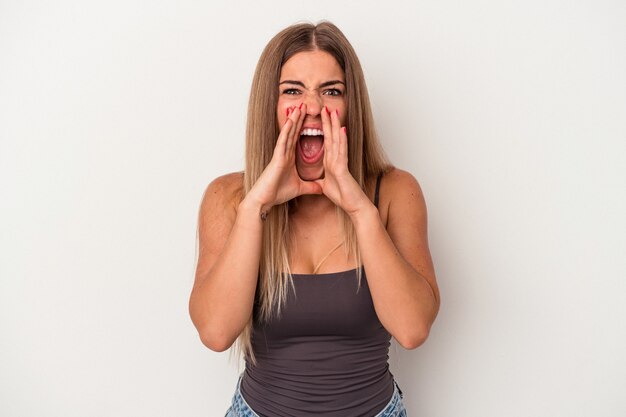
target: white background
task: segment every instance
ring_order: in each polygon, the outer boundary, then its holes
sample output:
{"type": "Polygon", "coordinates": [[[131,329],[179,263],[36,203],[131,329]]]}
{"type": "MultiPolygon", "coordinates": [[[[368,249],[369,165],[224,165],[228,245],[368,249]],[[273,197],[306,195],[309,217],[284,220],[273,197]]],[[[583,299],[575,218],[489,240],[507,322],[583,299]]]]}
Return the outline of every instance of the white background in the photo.
{"type": "Polygon", "coordinates": [[[197,208],[206,185],[218,175],[242,169],[246,103],[254,67],[264,45],[278,30],[297,21],[331,19],[350,38],[363,64],[383,145],[396,165],[413,173],[422,185],[429,209],[430,241],[442,295],[442,309],[428,341],[414,352],[392,346],[391,366],[402,387],[412,417],[626,416],[626,241],[626,3],[621,0],[433,1],[392,2],[356,1],[269,2],[149,1],[0,1],[0,416],[23,416],[223,416],[239,372],[226,353],[213,353],[202,346],[188,317],[187,300],[194,274],[197,208]]]}

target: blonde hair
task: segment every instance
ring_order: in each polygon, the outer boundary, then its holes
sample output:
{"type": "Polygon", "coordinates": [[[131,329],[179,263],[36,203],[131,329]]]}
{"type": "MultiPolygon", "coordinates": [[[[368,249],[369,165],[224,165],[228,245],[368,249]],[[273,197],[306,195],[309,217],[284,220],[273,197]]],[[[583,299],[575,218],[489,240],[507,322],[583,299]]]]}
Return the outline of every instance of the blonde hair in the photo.
{"type": "MultiPolygon", "coordinates": [[[[295,54],[305,51],[320,50],[332,55],[344,71],[346,87],[348,149],[349,171],[363,190],[367,181],[388,170],[390,166],[377,138],[369,98],[361,65],[354,50],[342,32],[332,23],[322,22],[316,25],[304,23],[287,27],[270,40],[261,55],[254,74],[248,108],[246,136],[246,165],[244,175],[244,193],[248,193],[271,160],[279,131],[276,110],[278,99],[278,88],[282,65],[295,54]]],[[[258,307],[258,320],[265,322],[276,316],[280,315],[289,287],[293,285],[289,264],[289,202],[272,207],[268,214],[264,226],[256,300],[258,307]]],[[[345,243],[344,248],[347,255],[353,255],[360,266],[360,259],[354,227],[347,214],[337,207],[337,213],[343,227],[345,243]]],[[[248,359],[255,363],[251,342],[253,321],[252,317],[238,338],[238,350],[248,359]]]]}

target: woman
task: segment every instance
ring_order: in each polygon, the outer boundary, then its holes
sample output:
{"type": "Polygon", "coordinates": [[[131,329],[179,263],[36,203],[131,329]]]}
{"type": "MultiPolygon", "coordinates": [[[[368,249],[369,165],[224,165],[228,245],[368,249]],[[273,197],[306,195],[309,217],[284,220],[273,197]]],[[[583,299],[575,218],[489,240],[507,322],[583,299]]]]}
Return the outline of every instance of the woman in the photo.
{"type": "Polygon", "coordinates": [[[439,295],[427,241],[425,203],[418,183],[410,174],[389,166],[378,143],[363,75],[357,56],[345,36],[333,25],[326,22],[317,25],[299,24],[286,28],[270,41],[259,60],[253,82],[248,111],[245,173],[228,174],[213,181],[205,192],[199,215],[200,250],[195,282],[190,301],[190,314],[204,344],[214,351],[224,351],[237,340],[247,362],[227,416],[406,416],[399,389],[388,369],[387,356],[391,335],[405,348],[414,349],[425,341],[439,308],[439,295]]]}

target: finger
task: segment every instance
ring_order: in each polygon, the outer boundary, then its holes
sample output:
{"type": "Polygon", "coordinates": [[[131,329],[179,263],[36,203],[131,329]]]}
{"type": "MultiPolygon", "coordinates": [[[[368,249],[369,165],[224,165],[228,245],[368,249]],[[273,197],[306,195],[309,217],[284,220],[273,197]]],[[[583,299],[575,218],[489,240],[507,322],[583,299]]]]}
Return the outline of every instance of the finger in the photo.
{"type": "Polygon", "coordinates": [[[301,114],[299,107],[293,107],[293,111],[290,114],[289,118],[288,118],[291,122],[291,128],[288,134],[285,147],[285,152],[288,157],[293,148],[293,145],[295,142],[298,121],[299,121],[301,114]]]}
{"type": "Polygon", "coordinates": [[[321,194],[325,194],[326,190],[325,188],[326,184],[326,179],[324,178],[319,179],[312,182],[314,182],[318,184],[321,190],[321,194]]]}
{"type": "Polygon", "coordinates": [[[339,110],[337,109],[331,113],[331,124],[333,140],[333,156],[337,156],[339,152],[340,131],[341,127],[339,117],[339,110]]]}
{"type": "Polygon", "coordinates": [[[299,139],[302,128],[303,123],[307,113],[307,109],[306,104],[302,103],[299,108],[300,112],[300,115],[297,121],[294,134],[293,139],[289,144],[288,142],[288,147],[287,152],[293,152],[295,145],[299,139]]]}
{"type": "Polygon", "coordinates": [[[322,194],[323,192],[322,186],[320,182],[318,182],[322,180],[318,180],[314,181],[301,181],[300,190],[301,195],[308,194],[322,194]]]}
{"type": "Polygon", "coordinates": [[[347,130],[345,126],[340,129],[339,144],[339,149],[338,153],[340,158],[345,159],[343,158],[347,159],[348,144],[347,137],[347,130]]]}
{"type": "Polygon", "coordinates": [[[288,135],[293,126],[293,121],[288,118],[283,126],[280,131],[275,147],[275,152],[281,152],[281,156],[284,153],[287,142],[288,135]]]}
{"type": "Polygon", "coordinates": [[[324,136],[324,145],[325,155],[324,159],[326,160],[326,158],[330,151],[332,144],[332,132],[330,114],[326,106],[321,110],[322,120],[322,128],[324,136]]]}
{"type": "Polygon", "coordinates": [[[305,117],[306,119],[307,109],[307,105],[303,103],[301,103],[299,108],[300,112],[300,116],[298,120],[297,128],[297,136],[299,136],[305,117]]]}
{"type": "MultiPolygon", "coordinates": [[[[286,110],[286,118],[288,119],[292,110],[292,107],[288,107],[286,110]]],[[[285,121],[286,123],[286,120],[285,121]]]]}

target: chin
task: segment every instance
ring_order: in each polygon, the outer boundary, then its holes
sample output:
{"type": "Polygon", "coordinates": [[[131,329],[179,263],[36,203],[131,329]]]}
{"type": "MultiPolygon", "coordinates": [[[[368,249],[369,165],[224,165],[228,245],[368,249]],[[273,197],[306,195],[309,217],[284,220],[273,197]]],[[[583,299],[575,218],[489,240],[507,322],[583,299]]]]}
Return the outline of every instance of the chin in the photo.
{"type": "Polygon", "coordinates": [[[301,179],[305,181],[312,181],[316,180],[321,179],[324,177],[324,173],[323,168],[321,169],[297,169],[298,174],[301,179]]]}

